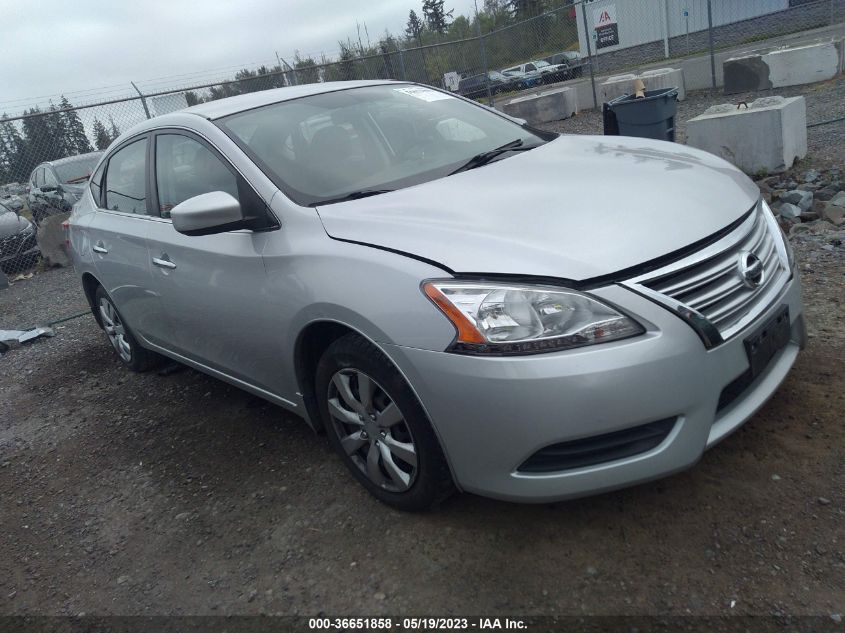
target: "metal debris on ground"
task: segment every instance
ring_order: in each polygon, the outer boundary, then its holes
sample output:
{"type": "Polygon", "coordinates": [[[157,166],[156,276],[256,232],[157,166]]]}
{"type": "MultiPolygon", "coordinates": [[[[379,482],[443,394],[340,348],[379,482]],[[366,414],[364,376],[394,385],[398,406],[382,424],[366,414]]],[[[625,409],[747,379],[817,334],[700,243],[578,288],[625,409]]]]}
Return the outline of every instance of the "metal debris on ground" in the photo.
{"type": "Polygon", "coordinates": [[[9,342],[26,343],[42,336],[52,337],[56,335],[52,327],[43,326],[34,328],[27,330],[0,330],[0,354],[6,353],[10,347],[6,344],[9,342]]]}

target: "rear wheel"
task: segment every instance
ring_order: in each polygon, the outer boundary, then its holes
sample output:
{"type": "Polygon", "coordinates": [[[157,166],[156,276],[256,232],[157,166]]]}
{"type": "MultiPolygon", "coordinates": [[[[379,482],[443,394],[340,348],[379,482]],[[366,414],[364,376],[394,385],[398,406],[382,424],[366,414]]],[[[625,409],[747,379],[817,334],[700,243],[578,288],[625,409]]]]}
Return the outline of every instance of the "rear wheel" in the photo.
{"type": "Polygon", "coordinates": [[[143,372],[155,366],[162,358],[157,354],[141,347],[122,318],[113,302],[102,286],[98,286],[95,295],[95,306],[99,316],[102,327],[121,361],[132,371],[143,372]]]}
{"type": "Polygon", "coordinates": [[[402,510],[413,511],[426,509],[451,494],[454,488],[449,470],[435,434],[421,406],[407,383],[388,359],[376,348],[359,336],[350,333],[329,346],[319,362],[316,374],[316,384],[320,409],[330,442],[359,482],[380,501],[402,510]]]}

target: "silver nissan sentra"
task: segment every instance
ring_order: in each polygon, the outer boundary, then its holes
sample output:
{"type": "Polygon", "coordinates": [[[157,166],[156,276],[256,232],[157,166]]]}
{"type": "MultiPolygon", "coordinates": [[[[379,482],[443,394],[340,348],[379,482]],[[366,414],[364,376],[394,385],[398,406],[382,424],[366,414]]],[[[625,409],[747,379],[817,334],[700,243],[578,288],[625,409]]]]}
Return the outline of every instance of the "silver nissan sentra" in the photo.
{"type": "Polygon", "coordinates": [[[312,84],[254,93],[203,104],[144,122],[117,138],[101,160],[68,223],[74,263],[95,317],[121,359],[131,370],[142,371],[167,356],[294,411],[316,430],[323,430],[356,479],[384,503],[408,510],[426,508],[457,489],[511,501],[547,502],[628,486],[690,467],[712,446],[743,424],[777,390],[806,340],[799,281],[788,244],[753,181],[719,158],[679,144],[624,137],[556,136],[441,90],[407,83],[375,81],[312,84]]]}

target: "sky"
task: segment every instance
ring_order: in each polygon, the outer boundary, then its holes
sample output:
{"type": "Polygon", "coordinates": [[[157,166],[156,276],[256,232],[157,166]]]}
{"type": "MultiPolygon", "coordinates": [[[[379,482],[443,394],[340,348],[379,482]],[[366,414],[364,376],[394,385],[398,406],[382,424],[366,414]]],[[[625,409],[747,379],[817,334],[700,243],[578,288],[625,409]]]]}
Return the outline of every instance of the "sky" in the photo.
{"type": "MultiPolygon", "coordinates": [[[[410,9],[421,13],[419,0],[171,0],[0,0],[0,113],[17,114],[25,108],[64,94],[75,104],[131,95],[130,80],[149,91],[221,79],[242,68],[276,64],[276,52],[291,64],[295,49],[305,56],[336,55],[339,40],[357,39],[356,22],[362,23],[361,36],[366,46],[364,23],[374,44],[388,28],[394,35],[403,32],[410,9]]],[[[473,11],[473,0],[447,0],[445,7],[467,15],[473,11]]]]}

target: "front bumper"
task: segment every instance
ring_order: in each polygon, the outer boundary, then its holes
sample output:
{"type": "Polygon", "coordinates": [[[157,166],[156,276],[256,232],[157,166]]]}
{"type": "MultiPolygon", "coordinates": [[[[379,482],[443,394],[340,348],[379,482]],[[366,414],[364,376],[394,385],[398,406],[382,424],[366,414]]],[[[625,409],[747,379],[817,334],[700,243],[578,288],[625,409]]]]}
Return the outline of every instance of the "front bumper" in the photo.
{"type": "Polygon", "coordinates": [[[0,238],[0,264],[7,265],[35,256],[40,250],[38,246],[35,233],[23,234],[23,233],[5,238],[0,238]]]}
{"type": "Polygon", "coordinates": [[[633,313],[647,328],[647,333],[637,338],[562,352],[521,357],[492,358],[467,356],[389,345],[384,347],[415,390],[439,436],[458,486],[467,491],[511,501],[548,502],[606,491],[665,476],[692,466],[706,450],[742,425],[772,395],[787,374],[806,339],[799,279],[795,274],[776,299],[750,326],[716,348],[707,350],[693,330],[679,318],[649,300],[615,285],[592,293],[633,313]],[[609,433],[669,418],[678,419],[668,436],[654,448],[626,458],[559,472],[529,473],[516,470],[529,457],[548,445],[609,433]],[[784,304],[789,306],[791,341],[775,355],[763,372],[736,399],[716,413],[721,391],[749,368],[743,340],[758,325],[776,313],[784,304]]]}

